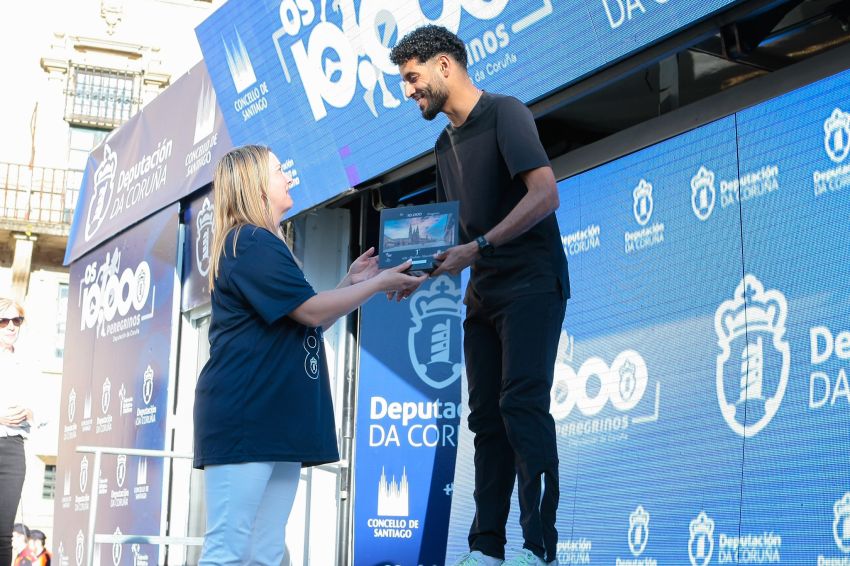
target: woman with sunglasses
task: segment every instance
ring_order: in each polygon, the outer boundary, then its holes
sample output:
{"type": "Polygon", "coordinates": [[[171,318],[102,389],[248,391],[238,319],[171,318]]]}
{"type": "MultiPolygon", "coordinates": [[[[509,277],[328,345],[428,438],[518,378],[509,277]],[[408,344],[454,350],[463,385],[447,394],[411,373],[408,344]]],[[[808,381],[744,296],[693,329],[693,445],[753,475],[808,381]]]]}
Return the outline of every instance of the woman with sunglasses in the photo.
{"type": "Polygon", "coordinates": [[[24,317],[24,308],[12,299],[0,298],[0,513],[0,566],[10,564],[12,560],[11,537],[18,505],[20,500],[26,469],[24,447],[24,440],[28,437],[33,416],[32,410],[26,407],[26,399],[32,392],[26,389],[32,385],[21,380],[22,371],[15,356],[15,346],[24,317]]]}

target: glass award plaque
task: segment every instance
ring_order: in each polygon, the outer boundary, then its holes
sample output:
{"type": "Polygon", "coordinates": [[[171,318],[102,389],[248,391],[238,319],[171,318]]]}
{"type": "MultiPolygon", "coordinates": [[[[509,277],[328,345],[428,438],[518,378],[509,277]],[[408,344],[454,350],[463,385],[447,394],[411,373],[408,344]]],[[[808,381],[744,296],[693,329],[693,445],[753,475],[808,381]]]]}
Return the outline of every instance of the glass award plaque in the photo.
{"type": "Polygon", "coordinates": [[[383,209],[380,218],[379,268],[395,267],[409,259],[413,262],[410,270],[417,272],[430,272],[435,268],[433,255],[459,244],[459,205],[457,201],[383,209]]]}

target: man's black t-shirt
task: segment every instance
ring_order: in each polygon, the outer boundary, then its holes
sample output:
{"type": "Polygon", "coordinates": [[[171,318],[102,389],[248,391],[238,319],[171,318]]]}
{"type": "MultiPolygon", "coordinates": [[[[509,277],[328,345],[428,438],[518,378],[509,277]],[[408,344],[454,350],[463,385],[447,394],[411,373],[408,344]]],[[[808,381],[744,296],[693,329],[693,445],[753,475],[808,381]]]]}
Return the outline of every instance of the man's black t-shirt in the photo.
{"type": "MultiPolygon", "coordinates": [[[[436,142],[438,200],[460,200],[460,228],[463,241],[468,242],[487,232],[503,220],[528,191],[519,174],[550,164],[540,141],[532,115],[526,106],[514,98],[484,92],[466,120],[460,127],[447,126],[436,142]]],[[[481,297],[498,299],[512,296],[560,290],[569,298],[569,281],[567,264],[555,215],[551,214],[520,236],[497,247],[490,257],[481,257],[473,264],[470,285],[481,297]]]]}

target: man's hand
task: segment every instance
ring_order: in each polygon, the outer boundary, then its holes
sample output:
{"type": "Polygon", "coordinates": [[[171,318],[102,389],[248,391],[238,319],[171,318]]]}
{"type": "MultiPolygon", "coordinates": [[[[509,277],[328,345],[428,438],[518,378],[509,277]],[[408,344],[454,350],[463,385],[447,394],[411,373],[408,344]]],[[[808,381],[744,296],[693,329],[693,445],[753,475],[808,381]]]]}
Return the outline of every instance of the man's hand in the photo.
{"type": "Polygon", "coordinates": [[[479,247],[476,241],[452,247],[434,256],[435,260],[438,262],[438,266],[430,275],[433,277],[446,273],[453,275],[457,275],[466,268],[470,266],[477,258],[479,254],[479,247]]]}

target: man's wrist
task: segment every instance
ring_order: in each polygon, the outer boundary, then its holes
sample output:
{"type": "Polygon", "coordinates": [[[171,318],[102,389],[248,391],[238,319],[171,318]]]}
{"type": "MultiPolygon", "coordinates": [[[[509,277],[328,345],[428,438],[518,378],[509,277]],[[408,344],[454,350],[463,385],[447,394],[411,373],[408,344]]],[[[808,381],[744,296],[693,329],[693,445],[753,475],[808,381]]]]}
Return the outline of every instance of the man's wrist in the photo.
{"type": "Polygon", "coordinates": [[[487,257],[491,255],[495,252],[495,248],[487,239],[484,235],[480,235],[475,241],[478,249],[478,253],[483,257],[487,257]]]}

